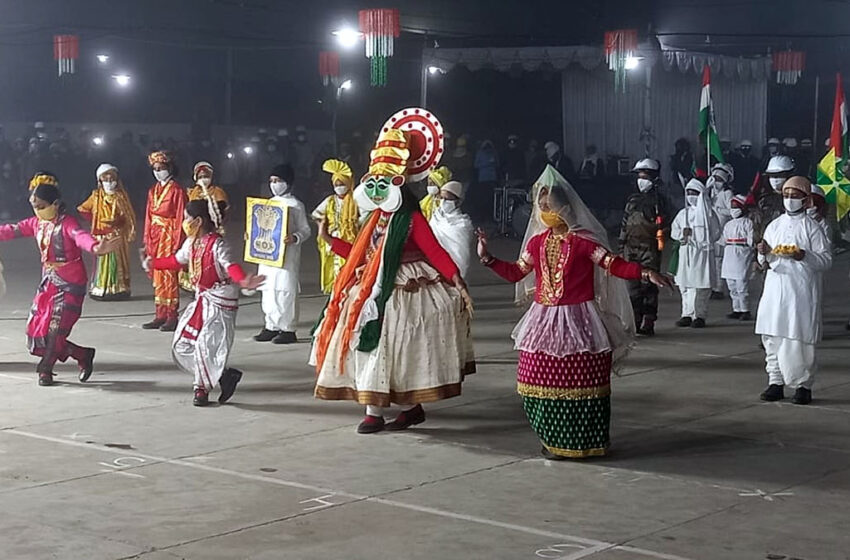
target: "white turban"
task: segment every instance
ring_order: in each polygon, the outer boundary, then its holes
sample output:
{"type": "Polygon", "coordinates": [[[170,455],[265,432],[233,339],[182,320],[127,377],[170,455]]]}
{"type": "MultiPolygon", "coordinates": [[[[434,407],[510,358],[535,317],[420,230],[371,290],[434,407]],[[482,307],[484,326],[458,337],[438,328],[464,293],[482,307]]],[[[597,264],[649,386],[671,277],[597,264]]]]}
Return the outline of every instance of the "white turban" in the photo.
{"type": "Polygon", "coordinates": [[[98,166],[96,173],[96,178],[99,179],[105,172],[112,171],[118,174],[118,168],[111,164],[107,163],[103,163],[98,166]]]}

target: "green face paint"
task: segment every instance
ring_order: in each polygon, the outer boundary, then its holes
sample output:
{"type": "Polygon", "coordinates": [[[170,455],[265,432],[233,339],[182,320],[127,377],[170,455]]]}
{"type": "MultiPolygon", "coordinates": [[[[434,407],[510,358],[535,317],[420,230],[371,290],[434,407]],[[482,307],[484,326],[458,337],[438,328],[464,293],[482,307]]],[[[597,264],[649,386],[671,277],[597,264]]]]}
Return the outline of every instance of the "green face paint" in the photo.
{"type": "Polygon", "coordinates": [[[388,197],[392,183],[392,177],[382,176],[370,176],[365,183],[365,191],[367,195],[375,204],[379,205],[388,197]]]}

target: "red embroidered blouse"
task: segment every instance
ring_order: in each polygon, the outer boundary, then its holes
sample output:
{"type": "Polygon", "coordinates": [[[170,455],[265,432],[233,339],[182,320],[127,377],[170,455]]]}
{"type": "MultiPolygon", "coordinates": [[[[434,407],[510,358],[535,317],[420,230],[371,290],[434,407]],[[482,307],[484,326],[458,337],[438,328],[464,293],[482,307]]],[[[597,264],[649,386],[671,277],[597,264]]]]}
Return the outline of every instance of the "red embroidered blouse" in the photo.
{"type": "Polygon", "coordinates": [[[549,306],[577,304],[594,299],[594,266],[599,266],[609,273],[621,278],[632,280],[640,280],[642,269],[640,264],[626,261],[614,255],[602,246],[588,239],[572,233],[561,236],[553,234],[549,230],[532,238],[527,245],[519,260],[513,263],[495,259],[488,265],[501,277],[511,282],[518,282],[533,270],[536,275],[535,301],[540,304],[549,306]]]}

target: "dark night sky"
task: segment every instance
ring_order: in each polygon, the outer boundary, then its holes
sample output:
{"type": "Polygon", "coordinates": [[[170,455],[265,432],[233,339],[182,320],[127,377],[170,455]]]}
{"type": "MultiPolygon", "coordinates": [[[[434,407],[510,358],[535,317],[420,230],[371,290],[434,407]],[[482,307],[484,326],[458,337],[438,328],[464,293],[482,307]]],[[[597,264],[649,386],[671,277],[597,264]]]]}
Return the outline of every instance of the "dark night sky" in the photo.
{"type": "MultiPolygon", "coordinates": [[[[326,126],[329,118],[317,101],[323,95],[317,72],[317,51],[333,46],[329,32],[343,23],[356,24],[356,10],[377,5],[345,0],[0,0],[0,120],[133,121],[222,122],[227,46],[235,49],[233,123],[326,126]],[[65,32],[81,36],[81,57],[78,75],[58,80],[52,54],[52,35],[65,32]],[[116,92],[108,76],[117,70],[133,74],[135,85],[128,91],[116,92]],[[93,54],[102,50],[112,54],[113,70],[98,69],[93,54]]],[[[843,63],[850,40],[850,3],[837,1],[687,0],[623,1],[399,0],[381,5],[401,8],[402,25],[416,32],[404,33],[390,66],[390,85],[384,90],[368,90],[368,66],[361,50],[343,55],[342,72],[360,84],[343,103],[341,127],[359,128],[403,105],[417,103],[419,88],[419,54],[422,46],[436,39],[441,46],[481,46],[599,44],[605,29],[636,26],[644,37],[651,28],[658,32],[664,45],[737,54],[764,54],[768,48],[804,48],[809,54],[809,66],[827,78],[843,63]],[[706,45],[705,33],[714,34],[706,45]]],[[[536,74],[517,78],[485,72],[471,74],[458,70],[432,86],[430,96],[435,110],[455,112],[458,128],[487,126],[487,116],[500,111],[508,126],[523,132],[527,108],[558,100],[558,80],[536,74]],[[512,103],[524,107],[509,115],[503,109],[512,103]]],[[[772,96],[772,118],[786,107],[812,102],[811,71],[800,85],[772,96]]],[[[832,94],[827,79],[822,90],[832,94]]],[[[797,125],[781,122],[777,126],[791,128],[797,125]]]]}

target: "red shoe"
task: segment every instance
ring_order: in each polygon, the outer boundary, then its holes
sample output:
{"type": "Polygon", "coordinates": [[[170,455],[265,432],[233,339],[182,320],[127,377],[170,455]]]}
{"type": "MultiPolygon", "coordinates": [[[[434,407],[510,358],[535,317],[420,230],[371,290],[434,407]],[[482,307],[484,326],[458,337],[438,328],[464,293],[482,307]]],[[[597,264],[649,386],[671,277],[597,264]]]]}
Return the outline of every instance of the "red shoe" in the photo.
{"type": "Polygon", "coordinates": [[[203,389],[199,388],[195,389],[193,401],[193,406],[203,407],[209,405],[209,400],[208,393],[203,389]]]}
{"type": "Polygon", "coordinates": [[[406,429],[413,425],[421,424],[426,420],[423,406],[422,408],[421,404],[409,410],[401,412],[394,421],[386,425],[386,429],[390,431],[401,431],[406,429]]]}
{"type": "Polygon", "coordinates": [[[374,416],[366,415],[363,421],[357,426],[357,433],[362,434],[371,434],[380,432],[385,429],[385,422],[383,416],[374,416]]]}

